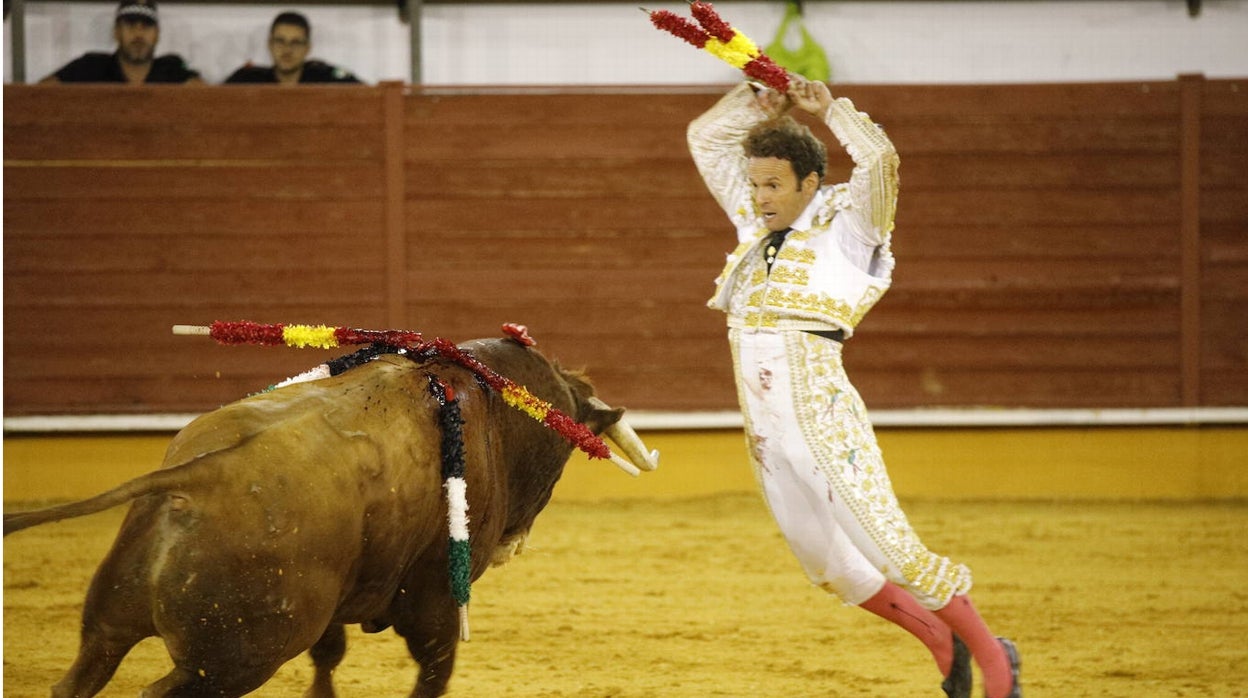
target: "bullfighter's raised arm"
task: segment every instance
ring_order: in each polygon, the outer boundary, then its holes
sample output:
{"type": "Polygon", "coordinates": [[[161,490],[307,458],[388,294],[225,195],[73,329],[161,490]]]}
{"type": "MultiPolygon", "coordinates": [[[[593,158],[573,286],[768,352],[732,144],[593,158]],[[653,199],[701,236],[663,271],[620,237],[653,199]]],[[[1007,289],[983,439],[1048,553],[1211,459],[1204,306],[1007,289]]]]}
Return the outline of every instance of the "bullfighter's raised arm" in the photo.
{"type": "Polygon", "coordinates": [[[880,245],[886,243],[892,229],[899,189],[899,157],[891,141],[880,126],[873,122],[868,115],[857,110],[848,98],[841,97],[831,100],[823,113],[823,120],[853,160],[854,166],[847,188],[853,204],[842,211],[853,222],[852,229],[861,242],[870,245],[880,245]]]}
{"type": "Polygon", "coordinates": [[[749,192],[747,173],[747,160],[741,145],[749,129],[770,117],[757,99],[753,87],[748,83],[743,83],[723,97],[709,110],[690,123],[687,132],[688,145],[696,167],[712,195],[734,223],[739,224],[746,212],[737,210],[743,205],[749,205],[749,192]]]}

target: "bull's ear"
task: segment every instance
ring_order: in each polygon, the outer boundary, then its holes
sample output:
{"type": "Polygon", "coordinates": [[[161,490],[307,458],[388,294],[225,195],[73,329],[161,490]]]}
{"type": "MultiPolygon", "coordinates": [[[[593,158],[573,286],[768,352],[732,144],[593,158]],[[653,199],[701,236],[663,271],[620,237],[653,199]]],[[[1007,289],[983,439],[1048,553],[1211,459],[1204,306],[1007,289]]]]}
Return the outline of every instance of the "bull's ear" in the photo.
{"type": "Polygon", "coordinates": [[[625,412],[625,408],[612,408],[594,399],[588,406],[589,414],[581,421],[595,434],[600,434],[609,427],[619,422],[625,412]]]}

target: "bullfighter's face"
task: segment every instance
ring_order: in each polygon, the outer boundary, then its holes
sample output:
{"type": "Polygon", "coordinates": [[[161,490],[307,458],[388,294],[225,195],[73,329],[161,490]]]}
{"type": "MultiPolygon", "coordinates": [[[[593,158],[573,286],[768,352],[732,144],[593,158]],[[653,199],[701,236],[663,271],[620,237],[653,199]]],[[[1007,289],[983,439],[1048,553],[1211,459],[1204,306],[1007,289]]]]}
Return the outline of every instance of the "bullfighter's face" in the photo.
{"type": "Polygon", "coordinates": [[[808,206],[818,188],[819,178],[817,174],[811,173],[801,180],[797,179],[790,161],[773,157],[755,157],[748,160],[748,179],[756,209],[763,219],[767,229],[774,232],[789,228],[808,206]]]}

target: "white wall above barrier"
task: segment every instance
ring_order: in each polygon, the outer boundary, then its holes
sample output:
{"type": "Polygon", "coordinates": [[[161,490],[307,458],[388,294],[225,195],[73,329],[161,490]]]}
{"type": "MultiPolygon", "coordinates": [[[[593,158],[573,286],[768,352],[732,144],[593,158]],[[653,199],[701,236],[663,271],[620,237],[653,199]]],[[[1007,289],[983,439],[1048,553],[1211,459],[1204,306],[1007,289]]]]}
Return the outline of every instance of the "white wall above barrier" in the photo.
{"type": "MultiPolygon", "coordinates": [[[[1189,16],[1186,1],[1172,0],[927,1],[901,2],[806,2],[805,25],[828,55],[833,81],[861,84],[1071,82],[1170,79],[1182,73],[1202,73],[1209,78],[1248,76],[1248,1],[1204,2],[1198,16],[1189,16]]],[[[434,85],[536,85],[699,84],[731,82],[738,76],[732,68],[653,28],[635,3],[464,3],[421,5],[419,55],[423,83],[434,85]]],[[[213,84],[246,62],[270,63],[265,46],[269,22],[279,12],[290,8],[307,14],[313,27],[313,56],[346,67],[368,82],[387,80],[411,81],[412,59],[409,30],[392,4],[169,3],[161,7],[160,53],[180,53],[213,84]]],[[[26,1],[23,10],[25,81],[34,82],[86,51],[112,51],[112,3],[105,2],[26,1]]],[[[728,21],[763,46],[772,40],[784,16],[783,2],[731,2],[718,8],[728,21]]],[[[658,2],[647,7],[684,12],[684,2],[658,2]]],[[[5,82],[13,81],[12,55],[5,50],[5,82]]],[[[11,20],[5,20],[5,47],[11,46],[11,20]]]]}

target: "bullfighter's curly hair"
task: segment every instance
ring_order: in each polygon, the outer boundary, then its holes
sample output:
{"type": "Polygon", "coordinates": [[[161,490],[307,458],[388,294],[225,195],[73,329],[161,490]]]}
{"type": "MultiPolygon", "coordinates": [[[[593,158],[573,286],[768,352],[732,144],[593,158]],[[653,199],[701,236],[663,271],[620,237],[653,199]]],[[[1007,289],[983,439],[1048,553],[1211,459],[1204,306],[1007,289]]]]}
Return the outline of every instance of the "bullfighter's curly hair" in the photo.
{"type": "Polygon", "coordinates": [[[815,136],[808,127],[786,115],[759,123],[749,131],[744,142],[745,155],[750,158],[758,157],[765,158],[772,157],[789,161],[799,183],[812,172],[817,173],[821,183],[826,173],[827,161],[827,152],[825,144],[815,136]]]}

